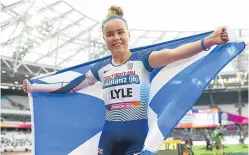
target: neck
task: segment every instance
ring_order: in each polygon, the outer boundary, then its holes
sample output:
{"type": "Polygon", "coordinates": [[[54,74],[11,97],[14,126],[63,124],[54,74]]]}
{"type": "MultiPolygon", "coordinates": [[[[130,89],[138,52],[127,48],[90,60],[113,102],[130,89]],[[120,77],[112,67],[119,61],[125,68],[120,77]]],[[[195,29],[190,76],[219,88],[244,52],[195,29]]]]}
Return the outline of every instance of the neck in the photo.
{"type": "Polygon", "coordinates": [[[130,50],[127,52],[122,53],[124,54],[118,55],[112,55],[112,57],[115,63],[119,65],[123,64],[130,58],[131,54],[130,50]]]}

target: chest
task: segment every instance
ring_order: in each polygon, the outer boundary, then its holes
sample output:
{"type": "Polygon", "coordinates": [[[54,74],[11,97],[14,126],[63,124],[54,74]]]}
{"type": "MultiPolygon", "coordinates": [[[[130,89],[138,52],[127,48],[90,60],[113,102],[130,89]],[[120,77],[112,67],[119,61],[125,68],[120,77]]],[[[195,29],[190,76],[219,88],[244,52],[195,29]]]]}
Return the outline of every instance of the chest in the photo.
{"type": "Polygon", "coordinates": [[[144,77],[148,75],[148,74],[144,67],[142,63],[138,62],[129,62],[129,63],[119,66],[114,66],[110,64],[104,67],[100,70],[99,71],[100,79],[103,85],[103,88],[110,87],[108,86],[114,85],[112,86],[131,84],[136,84],[140,83],[140,81],[144,79],[144,77]]]}
{"type": "Polygon", "coordinates": [[[140,101],[141,92],[142,88],[140,87],[146,84],[147,85],[149,81],[149,74],[144,67],[143,64],[137,63],[131,63],[133,64],[119,66],[117,67],[110,65],[107,66],[101,69],[99,73],[102,84],[103,94],[105,102],[109,104],[114,103],[125,102],[136,101],[140,101]]]}

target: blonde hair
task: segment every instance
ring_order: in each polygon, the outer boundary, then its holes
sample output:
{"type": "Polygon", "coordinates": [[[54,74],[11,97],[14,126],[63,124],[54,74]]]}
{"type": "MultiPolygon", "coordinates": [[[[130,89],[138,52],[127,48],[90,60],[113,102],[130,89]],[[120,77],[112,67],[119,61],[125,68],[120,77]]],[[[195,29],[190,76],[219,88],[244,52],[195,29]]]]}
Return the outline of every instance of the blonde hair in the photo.
{"type": "Polygon", "coordinates": [[[118,16],[123,17],[124,13],[122,8],[118,6],[115,5],[111,6],[108,10],[108,12],[104,20],[105,20],[110,17],[113,16],[118,16]]]}
{"type": "Polygon", "coordinates": [[[111,6],[108,10],[108,12],[105,18],[102,23],[102,32],[104,32],[104,25],[109,21],[112,19],[120,19],[122,20],[126,23],[127,29],[128,27],[126,20],[123,18],[124,13],[122,8],[118,6],[112,5],[114,6],[111,6]]]}

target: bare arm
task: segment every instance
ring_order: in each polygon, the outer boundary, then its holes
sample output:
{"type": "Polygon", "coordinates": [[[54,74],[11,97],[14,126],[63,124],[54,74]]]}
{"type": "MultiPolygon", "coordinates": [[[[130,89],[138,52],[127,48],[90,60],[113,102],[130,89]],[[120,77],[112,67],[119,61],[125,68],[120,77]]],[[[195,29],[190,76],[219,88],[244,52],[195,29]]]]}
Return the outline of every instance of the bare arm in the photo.
{"type": "Polygon", "coordinates": [[[28,80],[24,80],[23,89],[24,87],[24,92],[30,93],[31,92],[47,92],[59,94],[62,94],[74,92],[85,88],[94,84],[95,82],[86,74],[84,75],[82,75],[76,78],[70,82],[62,82],[50,84],[31,84],[28,80]]]}
{"type": "MultiPolygon", "coordinates": [[[[152,68],[156,68],[161,67],[168,64],[184,59],[188,58],[202,51],[203,51],[201,44],[201,40],[198,41],[182,45],[174,49],[167,49],[157,52],[152,52],[150,56],[149,57],[149,62],[152,68]]],[[[204,39],[204,44],[205,48],[209,48],[214,45],[219,44],[223,44],[227,42],[228,40],[228,36],[225,28],[219,28],[210,35],[204,39]]]]}

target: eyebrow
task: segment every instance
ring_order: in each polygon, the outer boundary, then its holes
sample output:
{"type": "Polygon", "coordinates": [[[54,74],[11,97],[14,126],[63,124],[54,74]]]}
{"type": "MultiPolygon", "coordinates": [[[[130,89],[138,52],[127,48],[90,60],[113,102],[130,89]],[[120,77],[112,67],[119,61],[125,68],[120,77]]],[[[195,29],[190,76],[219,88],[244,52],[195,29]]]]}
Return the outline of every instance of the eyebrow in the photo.
{"type": "MultiPolygon", "coordinates": [[[[126,29],[117,29],[119,30],[115,30],[118,31],[122,31],[126,29]]],[[[109,31],[105,34],[111,33],[114,31],[109,31]]]]}

